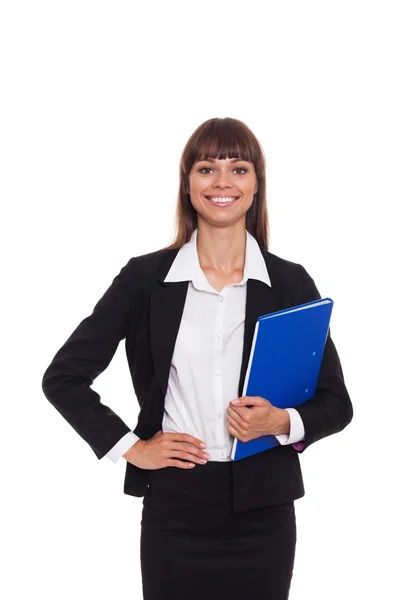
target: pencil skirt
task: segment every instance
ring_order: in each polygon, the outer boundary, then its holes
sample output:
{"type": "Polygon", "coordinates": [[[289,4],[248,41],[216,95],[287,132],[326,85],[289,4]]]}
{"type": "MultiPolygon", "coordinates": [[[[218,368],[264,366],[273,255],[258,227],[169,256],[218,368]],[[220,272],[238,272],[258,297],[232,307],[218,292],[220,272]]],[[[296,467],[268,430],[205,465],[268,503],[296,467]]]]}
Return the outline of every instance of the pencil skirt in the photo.
{"type": "Polygon", "coordinates": [[[143,600],[245,600],[256,596],[261,600],[288,600],[294,564],[296,541],[296,523],[294,502],[254,509],[235,514],[232,505],[232,462],[209,461],[206,465],[197,464],[190,469],[168,467],[151,471],[143,502],[141,525],[140,554],[143,595],[143,600]]]}

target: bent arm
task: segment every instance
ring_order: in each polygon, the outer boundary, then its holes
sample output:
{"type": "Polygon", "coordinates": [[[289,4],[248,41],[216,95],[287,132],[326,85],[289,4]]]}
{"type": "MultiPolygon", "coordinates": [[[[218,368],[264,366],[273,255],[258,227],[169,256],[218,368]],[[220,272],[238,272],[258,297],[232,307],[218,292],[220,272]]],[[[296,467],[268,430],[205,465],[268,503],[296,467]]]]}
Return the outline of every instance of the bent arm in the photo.
{"type": "MultiPolygon", "coordinates": [[[[302,419],[305,431],[304,441],[292,445],[297,452],[301,453],[310,445],[323,438],[341,431],[350,423],[353,417],[353,407],[346,387],[339,357],[330,332],[329,328],[325,346],[315,394],[313,398],[296,407],[302,419]]],[[[312,278],[301,264],[300,266],[302,279],[302,304],[322,298],[312,278]]]]}
{"type": "Polygon", "coordinates": [[[108,406],[102,403],[99,394],[91,388],[94,379],[107,368],[113,357],[121,340],[125,338],[135,306],[136,287],[133,270],[134,256],[120,271],[104,294],[96,304],[91,314],[80,323],[56,354],[42,377],[42,390],[48,400],[90,446],[100,460],[124,436],[132,431],[127,424],[108,406]]]}

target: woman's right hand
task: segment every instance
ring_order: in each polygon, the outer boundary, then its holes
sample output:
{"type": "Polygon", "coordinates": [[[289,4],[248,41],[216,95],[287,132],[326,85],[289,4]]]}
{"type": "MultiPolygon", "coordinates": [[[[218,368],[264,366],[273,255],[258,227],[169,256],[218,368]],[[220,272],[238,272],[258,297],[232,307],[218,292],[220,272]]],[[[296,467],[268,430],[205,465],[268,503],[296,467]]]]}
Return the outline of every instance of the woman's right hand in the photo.
{"type": "Polygon", "coordinates": [[[143,469],[154,470],[172,466],[185,469],[194,467],[195,463],[204,464],[208,461],[205,451],[201,447],[202,441],[186,433],[179,433],[169,432],[163,433],[160,429],[153,437],[148,440],[139,440],[123,455],[126,460],[136,466],[143,469]]]}

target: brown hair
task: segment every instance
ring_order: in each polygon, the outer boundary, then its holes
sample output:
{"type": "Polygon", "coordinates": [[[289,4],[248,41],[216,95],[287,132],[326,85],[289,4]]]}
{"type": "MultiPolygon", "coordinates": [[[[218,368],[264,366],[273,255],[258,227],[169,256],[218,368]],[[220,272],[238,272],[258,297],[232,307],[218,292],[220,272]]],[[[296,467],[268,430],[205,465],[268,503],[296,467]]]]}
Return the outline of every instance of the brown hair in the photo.
{"type": "Polygon", "coordinates": [[[201,124],[193,133],[187,142],[181,156],[179,168],[179,188],[175,215],[176,231],[175,238],[172,244],[163,249],[167,250],[179,248],[190,240],[192,234],[197,225],[197,213],[192,205],[189,193],[189,174],[193,165],[196,160],[202,160],[207,157],[218,158],[240,158],[253,164],[258,183],[258,189],[251,206],[246,214],[246,228],[256,240],[263,249],[268,250],[269,230],[266,195],[265,157],[261,146],[254,134],[244,122],[233,118],[227,117],[223,118],[212,118],[201,124]]]}

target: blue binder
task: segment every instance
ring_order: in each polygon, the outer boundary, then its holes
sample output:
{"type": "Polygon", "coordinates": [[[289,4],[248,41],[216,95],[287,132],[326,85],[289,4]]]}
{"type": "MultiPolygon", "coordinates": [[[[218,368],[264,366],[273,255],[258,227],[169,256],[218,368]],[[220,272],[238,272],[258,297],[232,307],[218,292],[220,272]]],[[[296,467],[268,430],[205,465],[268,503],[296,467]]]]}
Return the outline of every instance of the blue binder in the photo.
{"type": "MultiPolygon", "coordinates": [[[[314,396],[329,328],[333,304],[333,299],[324,298],[258,317],[255,328],[242,396],[261,396],[277,407],[282,408],[296,407],[314,396]]],[[[258,438],[244,442],[234,438],[231,457],[235,461],[280,445],[275,435],[265,435],[258,438]]]]}

